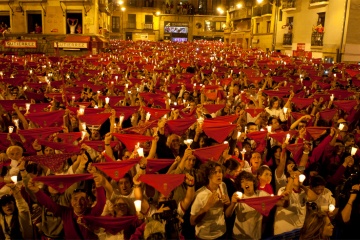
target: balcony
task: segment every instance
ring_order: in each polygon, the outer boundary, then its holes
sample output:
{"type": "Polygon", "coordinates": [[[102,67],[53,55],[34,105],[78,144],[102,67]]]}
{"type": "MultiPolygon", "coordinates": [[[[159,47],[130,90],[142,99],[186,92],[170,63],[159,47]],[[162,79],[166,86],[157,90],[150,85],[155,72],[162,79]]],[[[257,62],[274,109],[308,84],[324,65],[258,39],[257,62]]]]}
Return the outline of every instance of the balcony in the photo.
{"type": "Polygon", "coordinates": [[[285,35],[284,33],[283,40],[283,45],[292,45],[292,33],[286,33],[285,35]]]}
{"type": "Polygon", "coordinates": [[[324,33],[314,32],[313,31],[311,38],[311,46],[323,46],[323,39],[324,33]]]}
{"type": "Polygon", "coordinates": [[[261,11],[261,16],[271,16],[272,14],[272,5],[268,3],[268,4],[263,5],[261,11]]]}
{"type": "Polygon", "coordinates": [[[136,22],[127,22],[126,27],[128,29],[136,29],[136,22]]]}
{"type": "Polygon", "coordinates": [[[252,18],[257,18],[261,17],[261,7],[254,7],[253,10],[252,18]]]}
{"type": "Polygon", "coordinates": [[[310,0],[310,7],[320,7],[325,6],[329,4],[329,1],[327,0],[310,0]]]}
{"type": "Polygon", "coordinates": [[[282,3],[282,10],[283,12],[296,10],[295,0],[284,0],[282,3]]]}
{"type": "Polygon", "coordinates": [[[143,25],[143,29],[145,29],[152,30],[153,28],[153,24],[151,23],[144,23],[143,25]]]}

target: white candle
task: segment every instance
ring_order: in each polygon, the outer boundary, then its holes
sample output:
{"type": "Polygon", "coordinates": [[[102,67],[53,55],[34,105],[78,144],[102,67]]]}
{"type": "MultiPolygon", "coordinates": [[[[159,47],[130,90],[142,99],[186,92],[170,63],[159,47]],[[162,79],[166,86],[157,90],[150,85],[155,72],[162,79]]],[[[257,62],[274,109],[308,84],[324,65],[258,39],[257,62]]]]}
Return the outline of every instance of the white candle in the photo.
{"type": "Polygon", "coordinates": [[[124,115],[120,115],[119,120],[119,125],[121,126],[123,122],[124,118],[124,115]]]}
{"type": "Polygon", "coordinates": [[[148,111],[146,115],[146,119],[148,122],[150,118],[151,116],[151,115],[148,111]]]}
{"type": "Polygon", "coordinates": [[[284,114],[286,114],[288,109],[285,107],[283,108],[284,114]]]}
{"type": "Polygon", "coordinates": [[[204,120],[204,118],[203,117],[199,117],[197,120],[199,124],[203,124],[204,120]]]}
{"type": "Polygon", "coordinates": [[[17,176],[11,176],[11,179],[16,185],[17,181],[17,176]]]}
{"type": "Polygon", "coordinates": [[[239,199],[241,199],[243,195],[243,193],[239,191],[236,192],[236,193],[239,199]]]}
{"type": "Polygon", "coordinates": [[[16,127],[19,127],[19,119],[14,119],[13,121],[16,127]]]}
{"type": "Polygon", "coordinates": [[[108,97],[105,98],[105,103],[108,104],[109,104],[110,98],[108,97]]]}
{"type": "Polygon", "coordinates": [[[333,94],[330,96],[330,100],[333,101],[334,99],[334,94],[333,94]]]}
{"type": "Polygon", "coordinates": [[[351,150],[351,156],[354,156],[356,153],[358,149],[354,147],[352,147],[351,150]]]}
{"type": "Polygon", "coordinates": [[[299,177],[299,182],[302,183],[303,183],[306,178],[307,177],[303,174],[300,174],[299,177]]]}
{"type": "Polygon", "coordinates": [[[335,206],[333,204],[329,204],[329,208],[328,206],[329,212],[333,212],[335,210],[335,206]]]}
{"type": "Polygon", "coordinates": [[[14,133],[13,132],[14,127],[13,126],[9,126],[8,128],[8,132],[10,133],[14,133]]]}
{"type": "Polygon", "coordinates": [[[136,211],[137,212],[139,213],[141,210],[141,202],[143,201],[139,200],[135,200],[134,203],[136,211]]]}
{"type": "Polygon", "coordinates": [[[239,131],[238,130],[237,138],[239,138],[241,136],[241,132],[239,131]]]}
{"type": "Polygon", "coordinates": [[[340,131],[342,131],[345,125],[342,123],[340,123],[338,128],[339,128],[340,131]]]}
{"type": "Polygon", "coordinates": [[[30,103],[26,103],[25,105],[27,113],[29,111],[31,104],[30,103]]]}
{"type": "Polygon", "coordinates": [[[138,147],[137,152],[140,157],[144,157],[144,153],[143,148],[139,148],[138,147]]]}

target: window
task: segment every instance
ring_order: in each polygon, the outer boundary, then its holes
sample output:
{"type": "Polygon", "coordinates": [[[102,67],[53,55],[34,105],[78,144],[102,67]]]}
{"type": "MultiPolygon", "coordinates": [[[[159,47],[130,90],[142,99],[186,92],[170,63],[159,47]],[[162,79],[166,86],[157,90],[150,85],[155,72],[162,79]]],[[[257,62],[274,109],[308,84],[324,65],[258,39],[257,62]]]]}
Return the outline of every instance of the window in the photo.
{"type": "Polygon", "coordinates": [[[206,14],[207,12],[207,0],[199,0],[198,3],[198,14],[206,14]]]}
{"type": "Polygon", "coordinates": [[[279,21],[283,22],[282,21],[283,15],[283,12],[281,8],[279,11],[279,21]]]}
{"type": "Polygon", "coordinates": [[[82,17],[82,13],[80,12],[74,12],[68,11],[66,14],[66,33],[69,34],[82,34],[82,24],[83,22],[82,17]]]}
{"type": "Polygon", "coordinates": [[[117,33],[121,32],[120,31],[120,17],[118,16],[113,16],[112,19],[112,32],[117,33]]]}
{"type": "Polygon", "coordinates": [[[41,11],[27,11],[27,25],[28,33],[41,33],[43,32],[42,27],[42,15],[41,11]]]}
{"type": "Polygon", "coordinates": [[[127,5],[127,6],[131,6],[136,7],[136,0],[128,0],[127,5]]]}
{"type": "Polygon", "coordinates": [[[145,15],[145,22],[144,29],[153,29],[153,15],[145,15]]]}
{"type": "Polygon", "coordinates": [[[256,23],[256,26],[255,33],[259,33],[260,25],[260,23],[256,23]]]}
{"type": "Polygon", "coordinates": [[[144,0],[144,7],[154,7],[154,4],[155,0],[144,0]]]}
{"type": "Polygon", "coordinates": [[[5,29],[10,28],[11,28],[10,21],[10,13],[7,11],[5,11],[1,12],[0,10],[0,32],[3,32],[5,29]]]}
{"type": "Polygon", "coordinates": [[[267,28],[267,33],[270,33],[271,29],[271,21],[268,21],[266,22],[267,26],[266,24],[267,28]]]}
{"type": "Polygon", "coordinates": [[[317,25],[321,24],[324,28],[325,24],[325,12],[320,12],[322,13],[318,13],[318,20],[317,25]]]}
{"type": "Polygon", "coordinates": [[[128,14],[128,21],[127,28],[131,29],[135,29],[136,27],[136,14],[128,14]]]}
{"type": "Polygon", "coordinates": [[[208,31],[224,31],[224,29],[226,26],[226,22],[222,22],[218,21],[219,22],[213,21],[207,21],[206,19],[205,24],[205,29],[203,30],[208,31]]]}

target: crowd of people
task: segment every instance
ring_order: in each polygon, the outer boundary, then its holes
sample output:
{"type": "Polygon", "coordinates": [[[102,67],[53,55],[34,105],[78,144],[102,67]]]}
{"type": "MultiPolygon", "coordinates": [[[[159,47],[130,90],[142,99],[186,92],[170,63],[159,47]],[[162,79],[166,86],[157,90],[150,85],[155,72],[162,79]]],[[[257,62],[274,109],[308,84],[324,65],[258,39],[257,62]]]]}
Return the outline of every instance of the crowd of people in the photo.
{"type": "Polygon", "coordinates": [[[352,239],[360,237],[356,227],[359,208],[358,194],[360,185],[358,144],[360,140],[359,117],[359,68],[358,64],[326,63],[319,59],[290,56],[275,52],[265,52],[258,49],[242,49],[236,45],[202,41],[190,43],[112,41],[108,53],[78,57],[35,54],[22,56],[4,55],[0,57],[0,109],[1,113],[0,154],[1,167],[0,188],[0,239],[300,239],[352,239]]]}

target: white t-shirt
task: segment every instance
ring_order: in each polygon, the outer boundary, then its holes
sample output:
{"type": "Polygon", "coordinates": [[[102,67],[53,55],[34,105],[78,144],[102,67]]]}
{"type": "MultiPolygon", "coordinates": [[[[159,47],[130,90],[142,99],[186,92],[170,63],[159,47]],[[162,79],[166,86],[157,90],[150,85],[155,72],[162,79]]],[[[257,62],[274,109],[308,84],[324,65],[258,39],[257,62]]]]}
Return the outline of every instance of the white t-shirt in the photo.
{"type": "MultiPolygon", "coordinates": [[[[262,223],[262,215],[256,210],[245,203],[237,203],[235,209],[236,216],[235,223],[233,229],[233,239],[261,239],[262,223]]],[[[261,190],[257,190],[253,196],[247,197],[246,195],[242,195],[244,199],[249,198],[261,197],[270,195],[266,192],[261,190]]]]}
{"type": "MultiPolygon", "coordinates": [[[[287,208],[282,207],[278,207],[276,211],[275,217],[274,230],[274,234],[276,235],[291,231],[297,229],[302,228],[305,220],[306,212],[306,193],[302,189],[299,193],[294,192],[294,191],[290,194],[289,205],[287,208]]],[[[281,187],[278,192],[278,195],[280,195],[285,191],[285,187],[281,187]]]]}
{"type": "MultiPolygon", "coordinates": [[[[197,237],[203,239],[215,239],[221,237],[226,232],[226,228],[224,212],[224,204],[219,200],[205,215],[201,221],[195,226],[195,232],[197,237]]],[[[208,200],[212,193],[205,185],[196,192],[196,197],[193,203],[191,210],[191,215],[194,216],[205,206],[208,200]]],[[[220,195],[227,194],[227,190],[226,186],[223,181],[219,186],[221,190],[221,193],[219,189],[217,190],[220,195]]]]}
{"type": "Polygon", "coordinates": [[[320,210],[323,211],[328,211],[328,208],[329,204],[333,204],[335,207],[335,198],[331,195],[333,195],[331,191],[329,189],[325,188],[323,192],[318,198],[315,202],[320,210]]]}
{"type": "Polygon", "coordinates": [[[280,121],[285,122],[283,121],[287,120],[283,111],[283,109],[279,108],[281,109],[269,109],[269,107],[266,107],[265,110],[270,116],[274,116],[280,119],[280,121]]]}
{"type": "Polygon", "coordinates": [[[281,177],[279,179],[277,176],[275,171],[275,188],[276,186],[275,192],[278,192],[280,188],[285,187],[287,184],[287,179],[285,174],[283,173],[281,177]]]}

